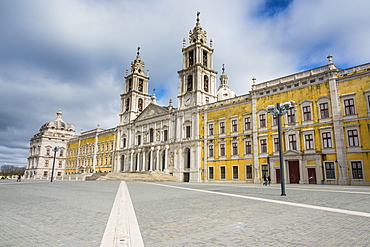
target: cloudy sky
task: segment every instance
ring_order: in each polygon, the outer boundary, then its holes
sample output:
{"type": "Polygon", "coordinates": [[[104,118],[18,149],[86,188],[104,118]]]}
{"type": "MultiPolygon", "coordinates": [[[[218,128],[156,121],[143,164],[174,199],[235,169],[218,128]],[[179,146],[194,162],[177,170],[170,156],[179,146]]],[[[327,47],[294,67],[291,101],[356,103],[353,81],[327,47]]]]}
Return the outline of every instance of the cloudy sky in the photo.
{"type": "Polygon", "coordinates": [[[182,68],[182,40],[188,37],[189,30],[195,26],[197,10],[201,12],[201,25],[208,33],[208,40],[213,38],[214,58],[214,69],[220,72],[224,63],[229,79],[229,86],[239,95],[248,93],[251,88],[251,78],[256,77],[261,82],[327,64],[327,55],[333,55],[333,62],[340,68],[346,68],[370,62],[370,0],[188,0],[57,0],[0,0],[0,165],[26,165],[30,138],[37,133],[43,124],[55,119],[57,110],[62,109],[64,121],[75,125],[77,135],[81,131],[96,128],[97,124],[106,129],[117,125],[120,95],[123,91],[125,70],[130,67],[130,62],[135,59],[137,47],[141,46],[140,55],[150,73],[150,93],[155,87],[159,105],[167,105],[170,97],[176,102],[178,80],[177,71],[182,68]]]}

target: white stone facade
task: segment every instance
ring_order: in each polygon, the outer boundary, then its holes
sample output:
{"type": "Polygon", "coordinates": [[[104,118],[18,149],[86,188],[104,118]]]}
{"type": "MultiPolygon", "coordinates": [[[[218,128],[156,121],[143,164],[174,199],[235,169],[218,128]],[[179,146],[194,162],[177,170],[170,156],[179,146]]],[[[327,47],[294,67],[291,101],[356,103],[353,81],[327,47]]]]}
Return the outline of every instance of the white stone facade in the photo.
{"type": "Polygon", "coordinates": [[[30,147],[27,166],[25,172],[25,178],[44,179],[50,179],[52,172],[52,168],[54,160],[54,153],[55,155],[54,174],[54,178],[62,178],[65,174],[67,146],[69,140],[74,136],[75,130],[73,125],[65,123],[61,117],[63,113],[59,110],[57,113],[57,118],[53,121],[46,123],[40,128],[40,132],[33,136],[30,141],[30,147]],[[56,153],[52,150],[56,147],[59,147],[56,153]]]}

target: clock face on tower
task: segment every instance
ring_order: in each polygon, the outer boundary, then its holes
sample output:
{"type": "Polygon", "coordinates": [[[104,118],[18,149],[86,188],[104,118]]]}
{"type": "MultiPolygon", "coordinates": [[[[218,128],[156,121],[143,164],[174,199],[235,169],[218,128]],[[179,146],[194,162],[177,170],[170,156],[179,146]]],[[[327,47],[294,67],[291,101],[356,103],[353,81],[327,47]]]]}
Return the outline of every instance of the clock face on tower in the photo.
{"type": "Polygon", "coordinates": [[[185,106],[189,106],[191,104],[192,100],[192,95],[189,94],[185,96],[184,106],[185,104],[185,106]]]}

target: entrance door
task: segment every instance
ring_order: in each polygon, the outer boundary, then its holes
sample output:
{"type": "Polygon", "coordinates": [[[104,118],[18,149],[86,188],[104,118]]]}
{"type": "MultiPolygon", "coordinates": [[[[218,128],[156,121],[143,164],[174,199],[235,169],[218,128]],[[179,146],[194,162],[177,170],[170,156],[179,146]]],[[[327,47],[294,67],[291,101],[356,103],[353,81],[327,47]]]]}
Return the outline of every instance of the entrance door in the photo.
{"type": "Polygon", "coordinates": [[[308,168],[308,174],[309,184],[315,184],[317,183],[316,178],[316,173],[315,168],[308,168]]]}
{"type": "Polygon", "coordinates": [[[281,183],[280,170],[281,169],[276,169],[276,183],[281,183]]]}
{"type": "Polygon", "coordinates": [[[299,166],[299,161],[290,161],[288,162],[289,168],[289,178],[290,184],[298,184],[300,179],[299,166]]]}
{"type": "Polygon", "coordinates": [[[184,182],[189,182],[190,180],[190,173],[186,172],[182,174],[184,174],[184,182]]]}

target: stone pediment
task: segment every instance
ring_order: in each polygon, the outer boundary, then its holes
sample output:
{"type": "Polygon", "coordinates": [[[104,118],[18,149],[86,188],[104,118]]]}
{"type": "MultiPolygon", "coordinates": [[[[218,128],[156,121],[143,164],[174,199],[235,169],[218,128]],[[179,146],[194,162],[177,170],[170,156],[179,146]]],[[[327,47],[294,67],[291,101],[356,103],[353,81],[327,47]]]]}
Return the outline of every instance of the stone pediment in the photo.
{"type": "Polygon", "coordinates": [[[152,103],[150,103],[144,110],[135,120],[135,122],[144,120],[159,116],[159,115],[168,114],[169,112],[170,111],[166,108],[152,103]]]}
{"type": "Polygon", "coordinates": [[[289,150],[283,153],[284,157],[287,156],[293,156],[302,155],[302,153],[298,151],[294,150],[289,150]]]}

